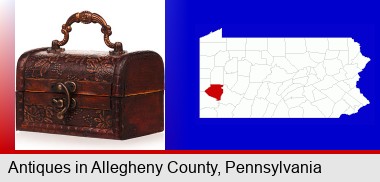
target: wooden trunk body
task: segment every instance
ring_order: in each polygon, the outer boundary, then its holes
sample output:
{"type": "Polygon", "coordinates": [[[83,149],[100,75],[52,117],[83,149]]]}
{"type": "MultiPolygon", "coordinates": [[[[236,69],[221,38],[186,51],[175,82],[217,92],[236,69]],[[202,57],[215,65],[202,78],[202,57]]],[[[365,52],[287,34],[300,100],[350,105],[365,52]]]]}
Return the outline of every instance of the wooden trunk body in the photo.
{"type": "Polygon", "coordinates": [[[150,134],[163,131],[164,127],[164,107],[163,103],[164,83],[164,70],[162,58],[157,53],[150,51],[145,51],[112,55],[107,52],[84,52],[68,51],[49,53],[46,47],[25,52],[18,60],[16,79],[16,129],[19,130],[50,133],[116,139],[126,139],[150,134]],[[57,90],[57,83],[74,82],[76,87],[75,91],[69,94],[57,90]],[[73,100],[61,119],[57,115],[62,109],[52,100],[59,99],[67,102],[67,98],[73,100]]]}

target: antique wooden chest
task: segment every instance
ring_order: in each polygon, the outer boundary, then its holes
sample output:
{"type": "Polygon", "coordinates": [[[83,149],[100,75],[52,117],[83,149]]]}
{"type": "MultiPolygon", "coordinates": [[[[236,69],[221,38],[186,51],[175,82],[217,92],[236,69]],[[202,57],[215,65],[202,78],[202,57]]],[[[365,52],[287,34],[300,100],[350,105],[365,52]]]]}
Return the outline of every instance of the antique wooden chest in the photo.
{"type": "Polygon", "coordinates": [[[40,48],[25,52],[18,60],[16,79],[16,129],[19,130],[83,136],[116,139],[126,139],[164,131],[164,113],[163,103],[164,81],[164,70],[162,58],[157,53],[150,51],[144,51],[128,53],[124,51],[120,42],[112,43],[109,39],[111,28],[101,16],[87,11],[72,15],[62,27],[63,41],[54,40],[51,47],[40,48]],[[69,33],[74,22],[89,23],[99,23],[104,37],[105,44],[115,50],[108,52],[93,52],[68,51],[61,48],[69,39],[69,33]]]}

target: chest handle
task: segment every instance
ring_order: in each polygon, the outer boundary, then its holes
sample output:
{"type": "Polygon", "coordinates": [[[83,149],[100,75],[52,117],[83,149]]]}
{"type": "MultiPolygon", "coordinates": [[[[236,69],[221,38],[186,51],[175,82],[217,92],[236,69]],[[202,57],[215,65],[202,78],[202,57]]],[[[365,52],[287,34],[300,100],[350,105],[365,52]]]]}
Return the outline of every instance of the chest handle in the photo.
{"type": "Polygon", "coordinates": [[[53,40],[52,43],[52,47],[48,49],[48,52],[63,52],[64,48],[59,47],[63,46],[68,42],[69,38],[69,33],[72,29],[71,26],[74,22],[79,23],[89,24],[90,23],[97,23],[101,25],[102,26],[101,31],[104,35],[104,41],[106,45],[110,48],[111,48],[115,49],[109,53],[112,55],[120,55],[124,53],[122,44],[121,42],[117,42],[113,43],[109,40],[109,37],[112,33],[111,28],[101,16],[95,13],[92,13],[88,11],[84,11],[73,14],[69,17],[65,24],[62,25],[62,27],[61,31],[64,35],[64,36],[63,40],[59,41],[60,40],[53,40]]]}

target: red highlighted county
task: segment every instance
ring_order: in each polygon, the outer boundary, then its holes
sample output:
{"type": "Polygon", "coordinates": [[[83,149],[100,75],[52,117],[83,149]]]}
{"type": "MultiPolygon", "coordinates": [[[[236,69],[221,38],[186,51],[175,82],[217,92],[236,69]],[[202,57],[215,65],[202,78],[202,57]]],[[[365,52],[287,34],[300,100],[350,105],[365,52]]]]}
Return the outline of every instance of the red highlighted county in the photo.
{"type": "Polygon", "coordinates": [[[214,98],[218,101],[220,101],[221,97],[223,93],[223,88],[222,90],[223,85],[219,84],[211,84],[210,87],[205,90],[205,91],[209,96],[214,98]]]}

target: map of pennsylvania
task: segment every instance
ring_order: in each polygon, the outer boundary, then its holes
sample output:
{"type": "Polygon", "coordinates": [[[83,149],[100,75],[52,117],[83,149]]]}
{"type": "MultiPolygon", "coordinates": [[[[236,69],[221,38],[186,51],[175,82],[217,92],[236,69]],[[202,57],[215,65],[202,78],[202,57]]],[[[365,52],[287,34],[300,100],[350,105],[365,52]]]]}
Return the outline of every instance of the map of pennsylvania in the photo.
{"type": "Polygon", "coordinates": [[[351,38],[223,38],[221,29],[200,38],[200,118],[338,118],[343,114],[350,115],[358,112],[360,108],[370,103],[361,93],[356,84],[359,79],[359,73],[363,70],[370,59],[362,55],[360,51],[360,45],[351,38]]]}

